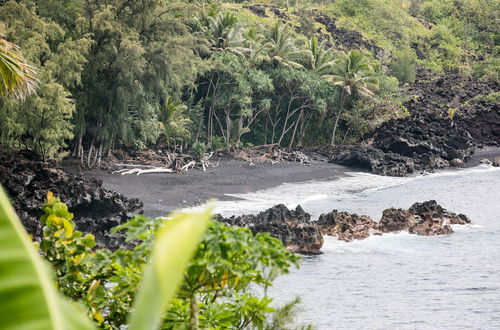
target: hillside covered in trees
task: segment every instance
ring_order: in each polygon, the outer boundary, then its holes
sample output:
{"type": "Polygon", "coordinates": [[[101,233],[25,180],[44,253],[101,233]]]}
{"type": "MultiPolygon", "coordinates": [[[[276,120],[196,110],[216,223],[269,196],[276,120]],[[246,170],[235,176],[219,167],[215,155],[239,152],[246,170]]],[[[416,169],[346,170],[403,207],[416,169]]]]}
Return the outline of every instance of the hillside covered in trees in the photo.
{"type": "Polygon", "coordinates": [[[497,312],[489,302],[497,298],[499,259],[498,196],[500,161],[500,0],[265,0],[259,1],[175,0],[0,0],[0,245],[0,305],[0,328],[81,329],[236,329],[311,329],[310,321],[327,330],[333,326],[399,328],[495,327],[497,312]],[[296,253],[315,255],[325,252],[324,257],[305,260],[306,270],[289,287],[267,294],[277,276],[294,271],[301,258],[296,253]],[[350,171],[346,165],[373,174],[402,177],[414,172],[466,166],[465,161],[477,168],[415,178],[388,178],[350,171]],[[298,287],[313,318],[296,319],[298,299],[273,301],[275,296],[293,294],[298,287]],[[336,254],[331,240],[353,241],[371,238],[392,240],[350,250],[346,242],[336,254]],[[169,212],[203,203],[212,198],[223,199],[201,213],[169,212]],[[452,239],[407,241],[407,236],[437,236],[453,234],[452,226],[465,225],[452,239]],[[73,309],[70,300],[84,308],[87,318],[73,309]],[[381,219],[352,212],[382,212],[381,219]],[[472,216],[447,211],[449,204],[472,216]],[[40,254],[52,267],[44,267],[40,254]],[[196,166],[204,171],[186,172],[196,166]],[[264,211],[266,203],[276,204],[264,211]]]}
{"type": "Polygon", "coordinates": [[[74,0],[5,0],[0,2],[0,32],[6,40],[18,45],[26,61],[34,67],[38,81],[35,93],[24,99],[0,98],[0,145],[10,147],[26,147],[46,158],[78,157],[91,168],[114,149],[141,150],[160,145],[180,150],[194,149],[199,151],[276,143],[283,147],[324,146],[355,142],[387,120],[429,110],[450,118],[479,103],[487,109],[498,105],[499,39],[498,2],[494,0],[409,0],[266,1],[74,0]],[[463,91],[429,98],[426,92],[435,92],[438,79],[446,81],[450,74],[454,79],[449,87],[463,91]]]}

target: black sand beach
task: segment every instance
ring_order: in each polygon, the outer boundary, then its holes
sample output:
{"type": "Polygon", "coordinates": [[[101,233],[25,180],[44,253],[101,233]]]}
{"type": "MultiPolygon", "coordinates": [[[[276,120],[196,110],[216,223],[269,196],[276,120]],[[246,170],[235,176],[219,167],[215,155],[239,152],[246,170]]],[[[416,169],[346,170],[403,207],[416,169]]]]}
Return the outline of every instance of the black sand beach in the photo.
{"type": "Polygon", "coordinates": [[[147,216],[163,216],[174,210],[200,204],[210,199],[231,200],[235,198],[224,194],[247,193],[274,187],[284,183],[303,182],[313,180],[330,180],[343,176],[349,169],[339,165],[324,163],[315,163],[309,166],[291,162],[285,162],[274,164],[265,163],[252,165],[244,161],[225,158],[219,162],[218,167],[208,168],[206,172],[194,168],[183,174],[176,174],[162,173],[156,174],[130,175],[110,174],[104,171],[88,172],[84,175],[90,175],[102,180],[104,187],[121,193],[128,197],[141,199],[144,203],[144,211],[147,216]]]}
{"type": "MultiPolygon", "coordinates": [[[[206,172],[194,168],[183,174],[177,174],[161,173],[157,174],[129,175],[111,174],[105,171],[98,171],[86,172],[85,175],[93,176],[101,180],[105,188],[119,192],[130,198],[138,198],[144,202],[144,214],[152,217],[163,216],[176,209],[199,205],[212,198],[220,200],[234,200],[235,198],[225,194],[247,193],[274,187],[284,183],[304,182],[314,180],[331,180],[345,176],[347,172],[358,171],[358,170],[330,163],[316,162],[308,166],[292,162],[285,162],[274,164],[266,163],[253,165],[244,161],[225,157],[219,160],[219,166],[212,168],[208,168],[206,172]]],[[[500,147],[487,147],[483,149],[478,149],[470,159],[465,163],[465,167],[473,167],[480,164],[480,160],[486,158],[491,160],[500,155],[500,147]]]]}

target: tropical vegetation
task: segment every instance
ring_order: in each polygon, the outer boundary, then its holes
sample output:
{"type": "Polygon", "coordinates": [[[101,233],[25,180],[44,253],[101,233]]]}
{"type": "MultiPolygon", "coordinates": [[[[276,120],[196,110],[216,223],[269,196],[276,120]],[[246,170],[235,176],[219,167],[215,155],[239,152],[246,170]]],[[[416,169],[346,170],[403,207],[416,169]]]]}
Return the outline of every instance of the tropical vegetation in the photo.
{"type": "MultiPolygon", "coordinates": [[[[74,156],[90,169],[116,149],[140,150],[158,146],[176,150],[189,150],[200,160],[206,151],[275,143],[284,148],[337,145],[354,142],[387,119],[409,115],[404,106],[410,85],[419,79],[419,71],[440,74],[451,70],[463,76],[498,82],[500,69],[500,37],[497,0],[267,0],[257,1],[123,0],[0,0],[0,146],[29,148],[46,160],[74,156]]],[[[274,279],[298,264],[298,257],[286,251],[278,239],[210,221],[209,211],[201,214],[174,214],[168,221],[137,216],[113,230],[126,236],[125,247],[114,251],[96,248],[94,237],[77,231],[67,206],[50,193],[42,210],[43,238],[33,246],[0,188],[0,312],[3,328],[86,329],[97,327],[108,329],[150,329],[245,328],[268,329],[289,329],[298,300],[282,307],[274,306],[266,291],[274,279]]],[[[498,103],[498,92],[485,97],[498,103]]],[[[448,116],[453,118],[458,108],[450,108],[448,116]]]]}
{"type": "Polygon", "coordinates": [[[1,323],[4,329],[92,329],[98,327],[108,329],[121,329],[125,324],[130,329],[177,329],[220,328],[242,329],[246,328],[275,329],[285,326],[290,327],[298,299],[280,308],[271,305],[272,299],[267,296],[267,289],[278,274],[287,273],[292,266],[297,266],[299,258],[285,249],[280,241],[265,234],[253,235],[248,229],[228,226],[217,222],[210,222],[210,210],[197,214],[175,213],[168,220],[161,218],[152,220],[140,215],[115,228],[114,232],[126,231],[126,241],[131,248],[112,251],[107,249],[96,249],[93,234],[84,235],[77,230],[67,206],[49,192],[40,221],[44,225],[42,242],[32,243],[4,193],[0,189],[0,206],[1,242],[0,265],[4,271],[1,275],[0,307],[3,317],[1,323]],[[56,287],[52,281],[46,260],[54,271],[56,287]]]}
{"type": "Polygon", "coordinates": [[[485,79],[498,79],[498,27],[493,0],[467,0],[451,1],[423,0],[253,1],[250,6],[239,1],[215,1],[63,0],[59,1],[9,0],[0,3],[2,94],[17,94],[17,99],[5,96],[0,99],[0,145],[30,148],[45,158],[59,158],[69,155],[80,158],[87,167],[94,167],[115,148],[143,149],[156,145],[185,150],[200,144],[212,149],[276,143],[284,147],[316,146],[352,142],[386,119],[406,115],[404,86],[416,80],[417,67],[439,72],[453,70],[485,79]],[[354,43],[330,32],[323,17],[331,19],[338,28],[358,33],[354,43]],[[283,6],[277,11],[262,6],[263,14],[259,14],[250,7],[256,4],[283,6]]]}
{"type": "MultiPolygon", "coordinates": [[[[1,247],[0,260],[2,285],[0,289],[0,309],[2,316],[1,325],[3,329],[95,329],[98,325],[104,328],[113,328],[109,323],[104,325],[105,320],[102,314],[103,299],[108,289],[103,285],[116,286],[119,276],[112,278],[102,274],[91,273],[91,269],[102,266],[87,263],[106,251],[93,252],[92,248],[95,244],[93,235],[89,234],[83,236],[81,232],[74,230],[73,215],[68,211],[68,207],[49,192],[41,220],[44,225],[44,238],[41,243],[33,244],[27,234],[2,188],[0,186],[0,223],[1,247]],[[55,270],[59,292],[54,284],[48,265],[42,258],[35,247],[51,263],[55,270]],[[87,306],[89,317],[86,318],[80,306],[87,306]],[[76,300],[79,304],[69,300],[76,300]]],[[[131,329],[157,329],[163,320],[163,316],[182,279],[184,270],[208,224],[210,217],[210,209],[201,214],[178,214],[158,228],[155,243],[149,242],[149,263],[143,259],[140,268],[129,269],[135,273],[137,281],[130,289],[136,293],[135,302],[127,301],[130,306],[127,310],[120,309],[123,323],[128,318],[127,326],[131,329]],[[176,253],[164,253],[174,249],[176,253]]],[[[105,302],[114,306],[116,302],[121,302],[118,295],[105,302]]],[[[111,315],[116,316],[113,308],[111,315]]],[[[124,306],[116,304],[118,309],[124,306]]]]}

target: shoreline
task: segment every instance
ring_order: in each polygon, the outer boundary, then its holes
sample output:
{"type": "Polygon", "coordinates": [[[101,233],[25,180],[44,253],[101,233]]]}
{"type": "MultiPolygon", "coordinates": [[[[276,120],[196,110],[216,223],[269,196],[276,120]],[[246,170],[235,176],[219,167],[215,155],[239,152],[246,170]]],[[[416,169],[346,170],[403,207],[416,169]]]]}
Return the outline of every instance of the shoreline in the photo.
{"type": "Polygon", "coordinates": [[[286,183],[297,183],[318,180],[334,180],[346,176],[352,169],[340,165],[323,162],[319,162],[308,165],[291,162],[283,162],[275,164],[266,163],[251,165],[247,162],[242,160],[222,158],[217,167],[209,168],[204,172],[193,168],[184,174],[156,174],[130,175],[110,174],[106,171],[100,170],[84,172],[83,174],[101,180],[104,188],[116,191],[130,198],[139,198],[144,204],[144,215],[151,217],[164,216],[175,210],[198,206],[211,199],[216,199],[220,201],[236,201],[240,198],[227,195],[249,193],[276,187],[286,183]]]}
{"type": "MultiPolygon", "coordinates": [[[[250,193],[277,187],[283,184],[315,181],[334,180],[346,177],[348,172],[367,172],[358,169],[325,162],[315,162],[310,165],[291,162],[283,162],[275,164],[265,163],[252,165],[245,161],[232,158],[222,157],[217,167],[209,168],[204,172],[193,168],[185,174],[156,174],[130,175],[110,174],[105,170],[84,171],[84,175],[96,178],[102,181],[104,188],[116,191],[130,198],[137,198],[144,202],[144,215],[151,217],[164,216],[175,210],[198,206],[210,199],[216,199],[220,201],[239,201],[239,198],[227,195],[250,193]]],[[[481,149],[477,149],[474,154],[465,164],[464,169],[479,165],[480,160],[486,158],[492,160],[496,156],[500,156],[500,147],[486,147],[481,149]]],[[[445,168],[437,171],[457,170],[455,168],[445,168]]],[[[421,174],[415,173],[410,176],[421,174]]]]}

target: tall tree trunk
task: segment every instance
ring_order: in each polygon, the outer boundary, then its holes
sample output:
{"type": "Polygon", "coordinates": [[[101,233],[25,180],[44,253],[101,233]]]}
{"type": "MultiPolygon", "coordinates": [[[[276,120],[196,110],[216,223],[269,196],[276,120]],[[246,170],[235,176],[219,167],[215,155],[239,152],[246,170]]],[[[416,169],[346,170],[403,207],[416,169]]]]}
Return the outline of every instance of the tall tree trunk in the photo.
{"type": "Polygon", "coordinates": [[[305,110],[301,110],[299,117],[296,122],[295,125],[293,132],[288,148],[291,149],[293,145],[293,143],[295,139],[296,134],[299,123],[300,123],[303,116],[303,111],[305,110]]]}
{"type": "Polygon", "coordinates": [[[340,110],[337,115],[335,120],[333,130],[331,142],[331,146],[335,146],[335,137],[338,124],[340,118],[342,113],[342,110],[340,110]]]}
{"type": "Polygon", "coordinates": [[[230,116],[230,109],[229,109],[225,111],[226,117],[226,138],[227,148],[229,148],[231,141],[232,123],[230,116]]]}
{"type": "Polygon", "coordinates": [[[87,168],[90,169],[91,169],[91,162],[94,146],[94,144],[92,143],[89,149],[87,159],[87,168]]]}
{"type": "Polygon", "coordinates": [[[284,124],[280,138],[278,142],[278,145],[281,145],[283,138],[287,131],[287,124],[290,117],[290,111],[291,105],[293,101],[293,98],[290,98],[289,103],[288,101],[287,111],[284,124]]]}
{"type": "Polygon", "coordinates": [[[73,151],[72,156],[77,158],[80,156],[82,147],[82,136],[81,133],[77,139],[75,139],[75,140],[74,150],[73,151]]]}
{"type": "Polygon", "coordinates": [[[343,88],[341,95],[340,108],[335,120],[333,131],[332,135],[331,146],[335,146],[335,136],[338,124],[339,121],[342,114],[345,109],[346,104],[346,98],[347,96],[345,91],[343,88]]]}
{"type": "Polygon", "coordinates": [[[264,134],[265,132],[264,137],[264,145],[268,144],[267,143],[268,136],[269,130],[269,122],[268,118],[266,118],[265,123],[264,134]]]}
{"type": "Polygon", "coordinates": [[[301,121],[298,138],[297,147],[302,147],[303,143],[303,138],[304,140],[306,130],[312,116],[311,112],[310,114],[305,116],[305,118],[301,121]]]}
{"type": "Polygon", "coordinates": [[[192,330],[196,330],[199,328],[198,324],[199,312],[198,301],[194,292],[190,300],[190,308],[189,329],[192,330]]]}
{"type": "Polygon", "coordinates": [[[346,131],[343,139],[342,140],[341,145],[344,145],[346,139],[350,130],[349,126],[346,131]]]}

